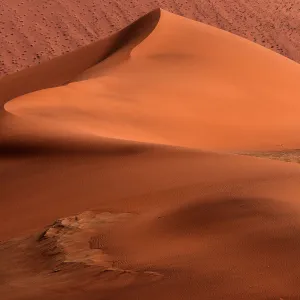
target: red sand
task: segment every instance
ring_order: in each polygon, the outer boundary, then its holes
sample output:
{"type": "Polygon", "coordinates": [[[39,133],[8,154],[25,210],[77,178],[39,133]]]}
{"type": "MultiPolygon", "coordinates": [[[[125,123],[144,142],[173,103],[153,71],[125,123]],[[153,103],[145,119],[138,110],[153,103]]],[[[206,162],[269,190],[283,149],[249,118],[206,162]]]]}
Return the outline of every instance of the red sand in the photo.
{"type": "Polygon", "coordinates": [[[4,78],[0,82],[1,103],[5,104],[1,112],[0,167],[1,181],[0,234],[0,295],[6,299],[175,299],[276,300],[300,297],[299,267],[300,239],[300,165],[229,154],[224,152],[299,148],[300,110],[299,65],[283,56],[227,32],[162,11],[156,10],[117,35],[38,66],[4,78]],[[90,209],[99,214],[97,223],[92,217],[72,216],[90,209]],[[44,228],[58,218],[68,217],[64,226],[57,222],[42,234],[44,228]],[[130,216],[125,221],[119,222],[119,215],[130,216]]]}
{"type": "Polygon", "coordinates": [[[37,1],[29,0],[0,0],[0,36],[1,40],[0,51],[0,76],[34,65],[73,50],[81,46],[97,40],[117,31],[151,10],[160,7],[172,12],[215,26],[247,38],[299,62],[300,58],[300,32],[299,28],[300,10],[300,4],[290,0],[241,0],[237,1],[231,0],[190,0],[186,1],[180,0],[134,0],[130,1],[120,0],[103,1],[93,0],[41,0],[37,1]]]}

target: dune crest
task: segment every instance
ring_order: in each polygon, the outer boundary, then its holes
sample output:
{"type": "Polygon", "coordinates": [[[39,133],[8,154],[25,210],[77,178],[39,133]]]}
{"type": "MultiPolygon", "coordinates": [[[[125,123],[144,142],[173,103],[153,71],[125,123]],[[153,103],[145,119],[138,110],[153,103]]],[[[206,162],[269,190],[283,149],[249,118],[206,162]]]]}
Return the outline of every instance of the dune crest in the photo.
{"type": "MultiPolygon", "coordinates": [[[[296,134],[300,128],[300,122],[298,117],[300,92],[298,86],[300,71],[299,65],[273,52],[239,37],[212,27],[162,11],[159,21],[149,36],[133,45],[129,42],[103,61],[78,75],[77,82],[73,82],[59,88],[44,90],[15,99],[5,104],[5,109],[10,113],[31,121],[47,124],[47,128],[57,126],[71,132],[78,132],[110,138],[165,144],[212,150],[276,150],[278,143],[290,149],[300,147],[296,134]]],[[[151,20],[157,19],[157,10],[145,17],[151,20]]],[[[132,40],[139,39],[133,29],[132,40]]],[[[82,51],[82,55],[89,55],[88,50],[82,51]]],[[[92,46],[94,50],[98,51],[97,45],[92,46]]]]}
{"type": "Polygon", "coordinates": [[[2,104],[18,96],[38,90],[57,86],[65,84],[73,80],[88,68],[115,52],[119,47],[123,48],[124,44],[135,43],[149,34],[156,25],[160,15],[160,10],[154,10],[118,32],[110,37],[88,45],[70,53],[68,53],[41,64],[4,77],[0,79],[0,89],[1,95],[0,102],[2,110],[2,104]]]}
{"type": "Polygon", "coordinates": [[[231,0],[188,0],[132,0],[128,1],[122,0],[101,1],[95,0],[42,0],[38,1],[6,0],[0,0],[0,35],[3,42],[0,46],[0,77],[46,61],[72,51],[115,33],[150,11],[159,7],[176,14],[202,22],[239,35],[299,62],[300,37],[299,32],[299,3],[289,0],[246,0],[235,1],[231,0]]]}

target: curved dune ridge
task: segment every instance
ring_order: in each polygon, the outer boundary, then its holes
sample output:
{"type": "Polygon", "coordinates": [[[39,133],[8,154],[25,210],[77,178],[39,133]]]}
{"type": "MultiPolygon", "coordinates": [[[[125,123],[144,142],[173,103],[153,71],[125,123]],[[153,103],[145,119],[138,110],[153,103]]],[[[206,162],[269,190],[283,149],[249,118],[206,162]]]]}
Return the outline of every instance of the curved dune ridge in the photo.
{"type": "Polygon", "coordinates": [[[89,0],[41,0],[37,1],[29,0],[0,0],[0,35],[2,42],[0,46],[0,76],[18,71],[29,66],[37,65],[52,58],[74,50],[81,46],[89,44],[114,33],[148,12],[159,7],[180,15],[220,28],[249,39],[299,62],[300,38],[299,24],[300,12],[300,5],[297,1],[285,0],[241,0],[237,1],[231,0],[145,0],[111,0],[107,1],[89,0]]]}
{"type": "MultiPolygon", "coordinates": [[[[200,23],[167,13],[163,12],[158,23],[150,35],[136,46],[132,35],[132,41],[122,47],[105,60],[76,76],[76,81],[59,88],[41,91],[7,102],[4,109],[14,115],[19,115],[34,123],[38,122],[37,130],[45,135],[42,124],[56,136],[58,127],[62,131],[67,130],[69,136],[83,134],[95,135],[103,137],[164,144],[212,150],[275,150],[279,144],[291,149],[299,147],[297,135],[300,125],[298,114],[300,93],[298,85],[300,70],[298,64],[246,40],[200,23]]],[[[146,17],[141,25],[151,29],[157,20],[158,10],[146,17]]],[[[99,44],[94,44],[91,48],[80,51],[83,56],[98,52],[99,44]]],[[[67,56],[67,62],[76,65],[76,61],[71,55],[67,56]]]]}
{"type": "Polygon", "coordinates": [[[255,299],[260,300],[297,299],[300,295],[299,268],[300,239],[300,170],[298,164],[238,155],[229,153],[260,151],[296,151],[299,147],[300,111],[299,64],[254,43],[230,33],[157,9],[111,37],[34,67],[3,78],[0,82],[1,108],[0,115],[0,156],[1,192],[0,215],[0,294],[6,299],[147,299],[255,299]]]}

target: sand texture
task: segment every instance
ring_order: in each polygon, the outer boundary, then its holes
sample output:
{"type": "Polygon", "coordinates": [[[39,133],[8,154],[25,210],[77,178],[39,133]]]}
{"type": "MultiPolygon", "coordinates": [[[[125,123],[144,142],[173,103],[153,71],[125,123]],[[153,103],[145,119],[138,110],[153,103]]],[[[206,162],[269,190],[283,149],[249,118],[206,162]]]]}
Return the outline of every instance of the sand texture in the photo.
{"type": "Polygon", "coordinates": [[[152,10],[158,8],[162,8],[174,13],[211,25],[246,38],[275,51],[300,63],[300,1],[282,0],[144,0],[32,0],[0,0],[0,77],[40,63],[69,52],[110,35],[116,32],[152,10]]]}
{"type": "MultiPolygon", "coordinates": [[[[297,300],[300,296],[300,167],[299,163],[300,101],[300,67],[297,62],[248,40],[223,30],[157,8],[142,17],[116,33],[102,40],[0,79],[0,297],[5,300],[79,300],[184,299],[227,300],[297,300]]],[[[99,35],[86,35],[89,42],[99,35]]]]}

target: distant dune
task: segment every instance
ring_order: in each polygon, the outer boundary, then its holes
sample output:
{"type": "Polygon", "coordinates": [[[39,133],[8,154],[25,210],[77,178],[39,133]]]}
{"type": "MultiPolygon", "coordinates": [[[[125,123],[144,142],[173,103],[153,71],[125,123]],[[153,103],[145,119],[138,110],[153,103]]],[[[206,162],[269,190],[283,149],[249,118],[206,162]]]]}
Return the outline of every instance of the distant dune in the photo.
{"type": "Polygon", "coordinates": [[[120,0],[103,1],[93,0],[55,0],[26,1],[18,0],[0,0],[0,36],[1,40],[0,51],[0,76],[34,65],[74,50],[81,46],[86,45],[101,38],[108,36],[126,26],[146,13],[156,8],[161,7],[171,12],[215,26],[247,38],[299,62],[300,44],[300,5],[297,1],[285,0],[241,0],[237,1],[231,0],[191,0],[187,1],[179,0],[134,0],[130,1],[120,0]]]}
{"type": "Polygon", "coordinates": [[[300,128],[300,67],[298,63],[246,39],[214,27],[182,17],[157,8],[116,34],[56,58],[0,79],[0,164],[1,186],[0,220],[0,296],[6,300],[51,300],[55,299],[74,300],[130,300],[135,299],[154,300],[216,299],[233,300],[296,300],[300,297],[299,267],[300,241],[300,164],[239,155],[243,153],[280,157],[275,151],[292,153],[294,162],[300,146],[299,134],[300,128]]]}

